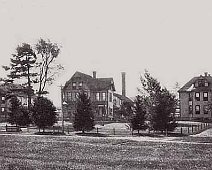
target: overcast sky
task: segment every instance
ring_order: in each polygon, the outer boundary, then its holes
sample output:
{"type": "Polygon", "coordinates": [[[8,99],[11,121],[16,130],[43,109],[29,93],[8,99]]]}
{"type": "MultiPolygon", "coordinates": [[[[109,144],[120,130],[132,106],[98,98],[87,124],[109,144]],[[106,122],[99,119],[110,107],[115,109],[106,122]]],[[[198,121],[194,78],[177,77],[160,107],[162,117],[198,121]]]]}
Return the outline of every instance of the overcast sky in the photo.
{"type": "MultiPolygon", "coordinates": [[[[139,86],[139,76],[144,73],[144,69],[148,69],[150,73],[160,81],[165,86],[170,89],[174,88],[175,82],[179,82],[181,86],[194,76],[202,74],[206,71],[212,74],[212,1],[189,1],[183,0],[172,1],[150,0],[146,1],[138,0],[74,0],[35,0],[0,0],[0,57],[2,65],[9,64],[9,59],[14,52],[17,45],[24,42],[34,44],[41,37],[45,39],[48,38],[52,41],[62,46],[61,53],[57,61],[65,66],[65,70],[55,82],[50,89],[50,97],[58,107],[60,103],[60,95],[58,86],[65,83],[73,75],[75,71],[80,71],[91,75],[93,70],[97,71],[97,77],[113,77],[115,82],[116,90],[121,93],[121,72],[126,71],[126,76],[127,95],[131,97],[137,94],[136,88],[139,86]]],[[[4,70],[0,69],[1,77],[5,76],[4,70]]]]}

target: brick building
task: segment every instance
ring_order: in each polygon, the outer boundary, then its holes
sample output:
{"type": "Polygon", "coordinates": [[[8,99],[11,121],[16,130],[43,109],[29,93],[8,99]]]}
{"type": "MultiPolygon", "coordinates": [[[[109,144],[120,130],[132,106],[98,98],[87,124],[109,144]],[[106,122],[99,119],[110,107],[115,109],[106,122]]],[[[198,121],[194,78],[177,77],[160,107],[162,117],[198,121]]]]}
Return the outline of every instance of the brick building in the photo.
{"type": "Polygon", "coordinates": [[[65,119],[69,118],[71,122],[73,119],[74,114],[76,111],[76,103],[77,95],[83,90],[88,96],[90,98],[95,115],[95,120],[100,120],[105,119],[103,120],[112,119],[113,117],[113,94],[115,90],[115,88],[113,78],[98,78],[97,79],[96,74],[95,70],[93,73],[93,77],[91,76],[77,71],[71,78],[71,79],[66,82],[64,87],[62,89],[62,102],[66,101],[67,105],[62,105],[63,109],[64,117],[65,119]]]}
{"type": "Polygon", "coordinates": [[[212,78],[209,73],[205,73],[203,77],[202,75],[193,78],[182,87],[178,92],[179,92],[180,106],[180,117],[183,119],[189,119],[206,118],[210,118],[211,120],[212,115],[211,111],[208,110],[208,104],[212,102],[212,78]]]}
{"type": "Polygon", "coordinates": [[[23,93],[23,91],[24,87],[18,84],[9,83],[5,83],[0,85],[0,122],[5,122],[7,120],[10,104],[10,100],[9,96],[13,95],[16,96],[20,100],[21,104],[27,106],[27,97],[26,93],[23,93]]]}

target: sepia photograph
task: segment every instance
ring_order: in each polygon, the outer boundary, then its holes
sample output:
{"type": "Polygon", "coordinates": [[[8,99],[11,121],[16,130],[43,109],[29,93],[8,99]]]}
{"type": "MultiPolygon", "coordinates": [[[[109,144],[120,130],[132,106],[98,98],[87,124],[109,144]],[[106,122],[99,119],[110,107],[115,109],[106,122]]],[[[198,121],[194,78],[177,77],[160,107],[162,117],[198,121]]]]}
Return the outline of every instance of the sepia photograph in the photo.
{"type": "Polygon", "coordinates": [[[212,170],[212,1],[186,0],[79,0],[0,0],[0,166],[0,170],[204,170],[212,170]]]}

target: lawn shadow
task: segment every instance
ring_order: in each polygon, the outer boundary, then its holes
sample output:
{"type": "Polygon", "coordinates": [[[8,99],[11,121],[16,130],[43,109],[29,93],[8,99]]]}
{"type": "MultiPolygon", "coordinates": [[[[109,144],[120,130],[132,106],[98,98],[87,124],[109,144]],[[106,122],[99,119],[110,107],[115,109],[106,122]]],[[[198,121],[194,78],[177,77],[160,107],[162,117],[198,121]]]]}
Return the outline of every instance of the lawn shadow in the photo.
{"type": "Polygon", "coordinates": [[[148,137],[155,137],[159,138],[168,137],[182,137],[189,136],[187,134],[173,133],[168,133],[167,135],[162,133],[134,133],[133,136],[137,136],[148,137]]]}
{"type": "Polygon", "coordinates": [[[81,136],[85,136],[98,137],[108,137],[110,136],[105,134],[99,133],[86,133],[78,132],[74,134],[77,134],[75,135],[81,136]]]}
{"type": "Polygon", "coordinates": [[[33,134],[38,135],[57,135],[55,136],[61,135],[65,135],[65,133],[61,132],[37,132],[33,134]]]}

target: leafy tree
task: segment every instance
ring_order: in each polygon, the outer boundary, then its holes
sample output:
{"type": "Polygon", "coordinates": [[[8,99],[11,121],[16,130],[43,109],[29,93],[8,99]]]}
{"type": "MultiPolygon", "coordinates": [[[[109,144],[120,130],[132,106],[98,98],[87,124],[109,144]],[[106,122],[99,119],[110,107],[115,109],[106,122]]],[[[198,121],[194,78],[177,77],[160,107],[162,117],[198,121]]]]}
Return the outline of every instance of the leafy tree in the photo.
{"type": "Polygon", "coordinates": [[[121,105],[120,109],[117,111],[120,116],[123,117],[129,121],[132,117],[133,115],[133,104],[129,102],[125,101],[121,104],[121,105]]]}
{"type": "Polygon", "coordinates": [[[27,108],[21,105],[21,103],[18,99],[18,98],[14,96],[10,98],[10,102],[11,104],[9,110],[8,117],[9,115],[8,120],[8,122],[12,124],[15,124],[21,126],[28,126],[31,122],[29,112],[27,108]]]}
{"type": "Polygon", "coordinates": [[[28,96],[28,107],[30,107],[31,103],[31,97],[33,93],[31,82],[32,84],[33,80],[37,75],[37,73],[33,71],[33,67],[35,67],[36,59],[36,55],[33,50],[29,44],[23,43],[22,45],[17,47],[16,49],[16,53],[12,55],[10,66],[3,66],[3,67],[6,71],[10,71],[11,72],[7,75],[9,79],[15,80],[16,79],[21,79],[24,84],[26,87],[25,91],[28,96]]]}
{"type": "Polygon", "coordinates": [[[38,97],[34,100],[34,104],[32,108],[32,116],[33,122],[40,128],[38,129],[43,129],[43,133],[44,132],[46,127],[53,126],[57,121],[56,107],[53,104],[50,100],[44,97],[38,97]]]}
{"type": "Polygon", "coordinates": [[[77,131],[82,131],[82,133],[85,133],[85,131],[89,131],[93,129],[94,129],[94,115],[92,109],[91,102],[86,93],[85,92],[81,92],[78,97],[77,102],[77,112],[75,113],[74,124],[74,129],[77,131]]]}
{"type": "Polygon", "coordinates": [[[63,69],[62,65],[58,64],[55,63],[55,61],[58,56],[60,52],[60,49],[58,45],[56,44],[54,44],[48,40],[46,41],[42,39],[40,39],[36,45],[35,48],[37,55],[38,59],[36,64],[39,69],[39,72],[37,80],[39,84],[38,93],[40,95],[47,93],[45,90],[46,84],[46,83],[50,83],[51,84],[60,70],[63,69]]]}
{"type": "Polygon", "coordinates": [[[145,104],[145,98],[142,96],[138,96],[140,95],[136,96],[135,104],[134,109],[135,114],[131,120],[131,126],[133,130],[144,130],[148,128],[148,127],[145,121],[146,119],[147,114],[147,110],[145,104]]]}
{"type": "Polygon", "coordinates": [[[150,122],[153,129],[162,132],[166,130],[171,131],[173,131],[177,125],[175,119],[174,115],[177,102],[175,95],[171,94],[166,88],[162,88],[159,82],[148,73],[148,71],[145,71],[144,77],[141,77],[141,83],[144,90],[144,95],[148,98],[147,103],[146,101],[148,107],[149,117],[150,122]]]}

